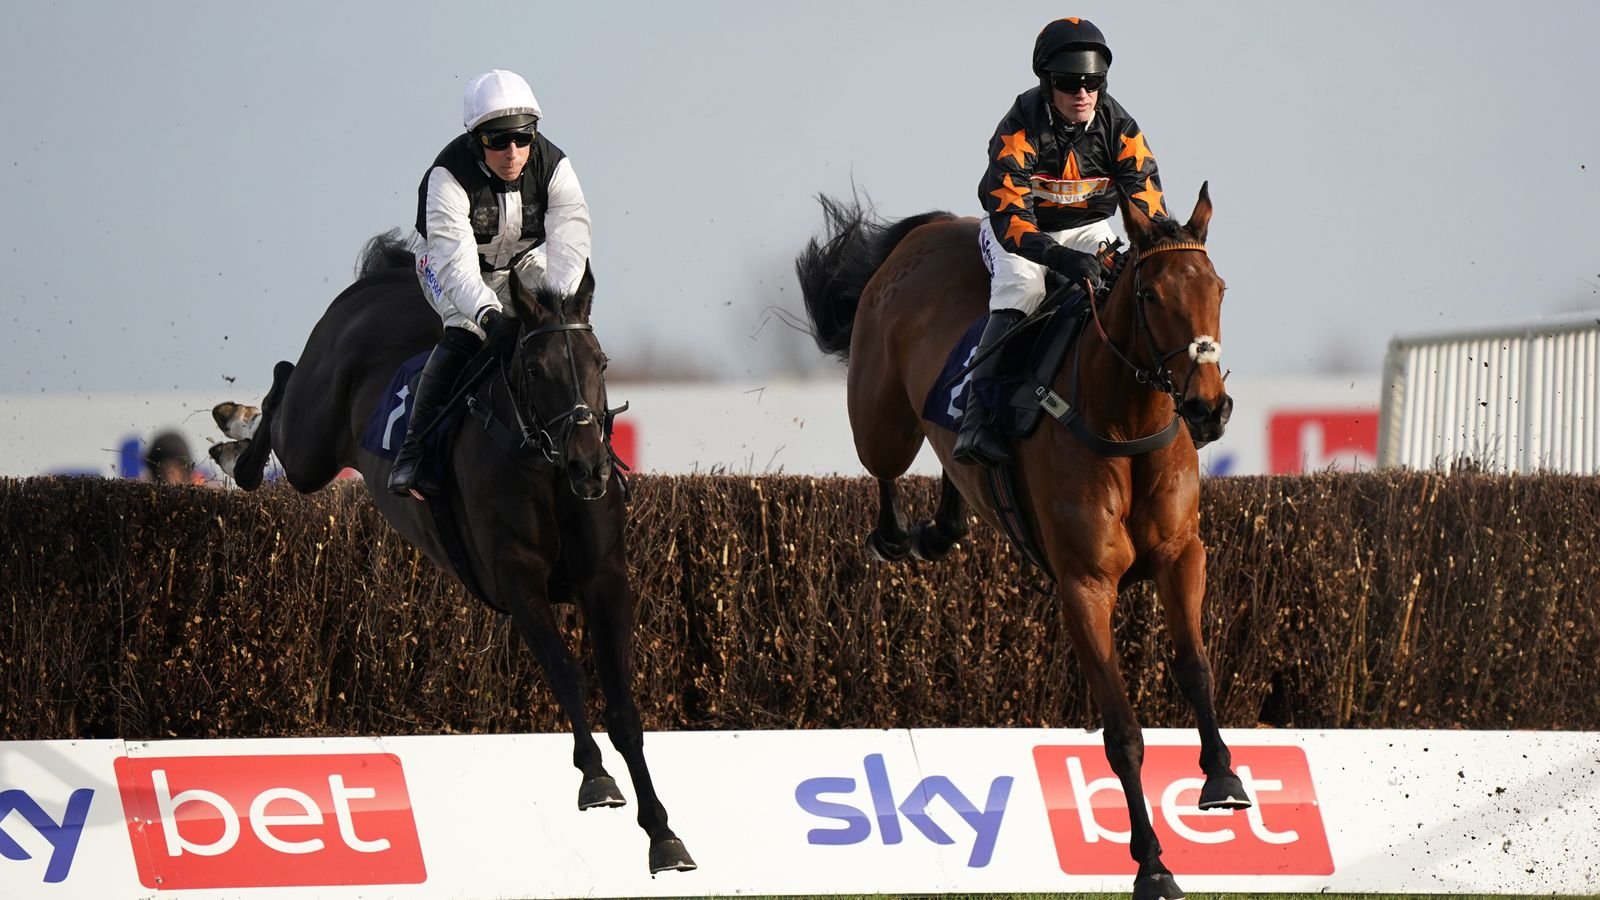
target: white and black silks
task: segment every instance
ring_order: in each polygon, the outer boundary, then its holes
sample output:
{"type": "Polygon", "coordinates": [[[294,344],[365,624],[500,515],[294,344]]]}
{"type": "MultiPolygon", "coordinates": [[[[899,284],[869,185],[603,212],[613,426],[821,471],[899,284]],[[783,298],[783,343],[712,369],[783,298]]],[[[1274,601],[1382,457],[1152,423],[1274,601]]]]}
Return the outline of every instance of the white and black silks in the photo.
{"type": "Polygon", "coordinates": [[[588,206],[570,161],[560,149],[541,134],[535,136],[526,165],[519,179],[507,183],[490,172],[473,151],[471,134],[461,134],[442,150],[419,185],[416,230],[422,246],[417,255],[418,275],[428,298],[449,326],[473,329],[487,308],[503,309],[510,276],[516,275],[531,292],[543,284],[564,295],[576,292],[591,252],[591,224],[588,206]]]}

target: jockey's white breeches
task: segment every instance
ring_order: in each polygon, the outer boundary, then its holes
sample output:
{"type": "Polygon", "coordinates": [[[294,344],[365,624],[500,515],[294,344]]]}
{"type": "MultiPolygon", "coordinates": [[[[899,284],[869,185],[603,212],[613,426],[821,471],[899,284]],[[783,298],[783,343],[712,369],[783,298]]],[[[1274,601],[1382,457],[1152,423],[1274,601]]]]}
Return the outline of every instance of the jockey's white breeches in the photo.
{"type": "MultiPolygon", "coordinates": [[[[1046,268],[1006,249],[995,235],[989,218],[985,216],[980,223],[979,240],[982,256],[991,276],[990,310],[1015,309],[1029,315],[1036,310],[1045,297],[1045,283],[1046,268]]],[[[1088,253],[1096,253],[1103,244],[1118,239],[1107,220],[1101,220],[1076,228],[1047,233],[1059,243],[1069,248],[1088,253]]]]}

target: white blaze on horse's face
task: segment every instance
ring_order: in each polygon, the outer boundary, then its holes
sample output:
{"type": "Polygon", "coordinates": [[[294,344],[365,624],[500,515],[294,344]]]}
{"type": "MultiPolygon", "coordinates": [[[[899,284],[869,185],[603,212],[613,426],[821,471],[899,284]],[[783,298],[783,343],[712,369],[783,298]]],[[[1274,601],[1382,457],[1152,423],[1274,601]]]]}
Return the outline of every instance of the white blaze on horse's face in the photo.
{"type": "Polygon", "coordinates": [[[1219,341],[1208,335],[1203,335],[1194,339],[1188,347],[1188,357],[1197,364],[1215,364],[1219,362],[1221,349],[1219,341]]]}

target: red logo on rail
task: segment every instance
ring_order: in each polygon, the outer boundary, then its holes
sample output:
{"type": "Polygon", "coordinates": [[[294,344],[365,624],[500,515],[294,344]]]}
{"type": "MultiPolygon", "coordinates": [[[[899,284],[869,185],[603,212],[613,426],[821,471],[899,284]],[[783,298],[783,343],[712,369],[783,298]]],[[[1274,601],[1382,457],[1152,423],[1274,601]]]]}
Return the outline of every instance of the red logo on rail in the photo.
{"type": "Polygon", "coordinates": [[[1269,474],[1290,474],[1321,471],[1330,467],[1342,471],[1349,471],[1359,467],[1370,469],[1376,465],[1378,446],[1378,410],[1369,408],[1351,409],[1281,410],[1273,412],[1268,421],[1269,474]]]}
{"type": "MultiPolygon", "coordinates": [[[[1335,870],[1307,760],[1302,748],[1287,746],[1231,747],[1234,768],[1255,804],[1250,810],[1201,812],[1197,806],[1204,779],[1198,769],[1198,748],[1193,746],[1147,746],[1141,777],[1152,822],[1163,849],[1163,861],[1175,871],[1200,875],[1328,875],[1335,870]]],[[[1134,875],[1137,868],[1129,854],[1129,819],[1124,792],[1099,745],[1058,746],[1040,745],[1033,750],[1060,866],[1067,875],[1134,875]]]]}
{"type": "Polygon", "coordinates": [[[140,880],[144,886],[164,891],[181,889],[406,884],[425,882],[426,872],[401,762],[391,754],[344,754],[118,758],[115,769],[140,880]]]}

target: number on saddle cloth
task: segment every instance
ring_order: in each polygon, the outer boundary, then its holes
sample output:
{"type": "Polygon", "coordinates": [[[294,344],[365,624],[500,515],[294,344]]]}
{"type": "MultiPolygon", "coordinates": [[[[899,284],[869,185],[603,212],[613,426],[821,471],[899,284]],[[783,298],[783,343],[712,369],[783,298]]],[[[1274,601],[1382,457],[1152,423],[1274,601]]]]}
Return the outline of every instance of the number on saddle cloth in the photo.
{"type": "MultiPolygon", "coordinates": [[[[1031,390],[1035,378],[1048,385],[1058,371],[1086,318],[1087,307],[1079,302],[1084,295],[1082,288],[1058,278],[1047,282],[1051,287],[1040,311],[1057,310],[1046,318],[1036,313],[997,351],[1002,354],[999,395],[1003,398],[996,425],[1009,437],[1025,437],[1036,427],[1042,412],[1031,390]]],[[[987,317],[979,317],[952,349],[922,408],[922,418],[949,430],[958,431],[971,385],[971,374],[960,375],[971,363],[987,317]]]]}
{"type": "MultiPolygon", "coordinates": [[[[398,453],[406,435],[408,423],[412,410],[417,382],[431,352],[431,348],[407,360],[398,367],[370,416],[361,438],[361,448],[392,462],[398,453]]],[[[443,411],[441,422],[425,436],[422,469],[439,484],[443,484],[444,462],[448,457],[449,444],[462,417],[460,408],[448,408],[443,411]]]]}

